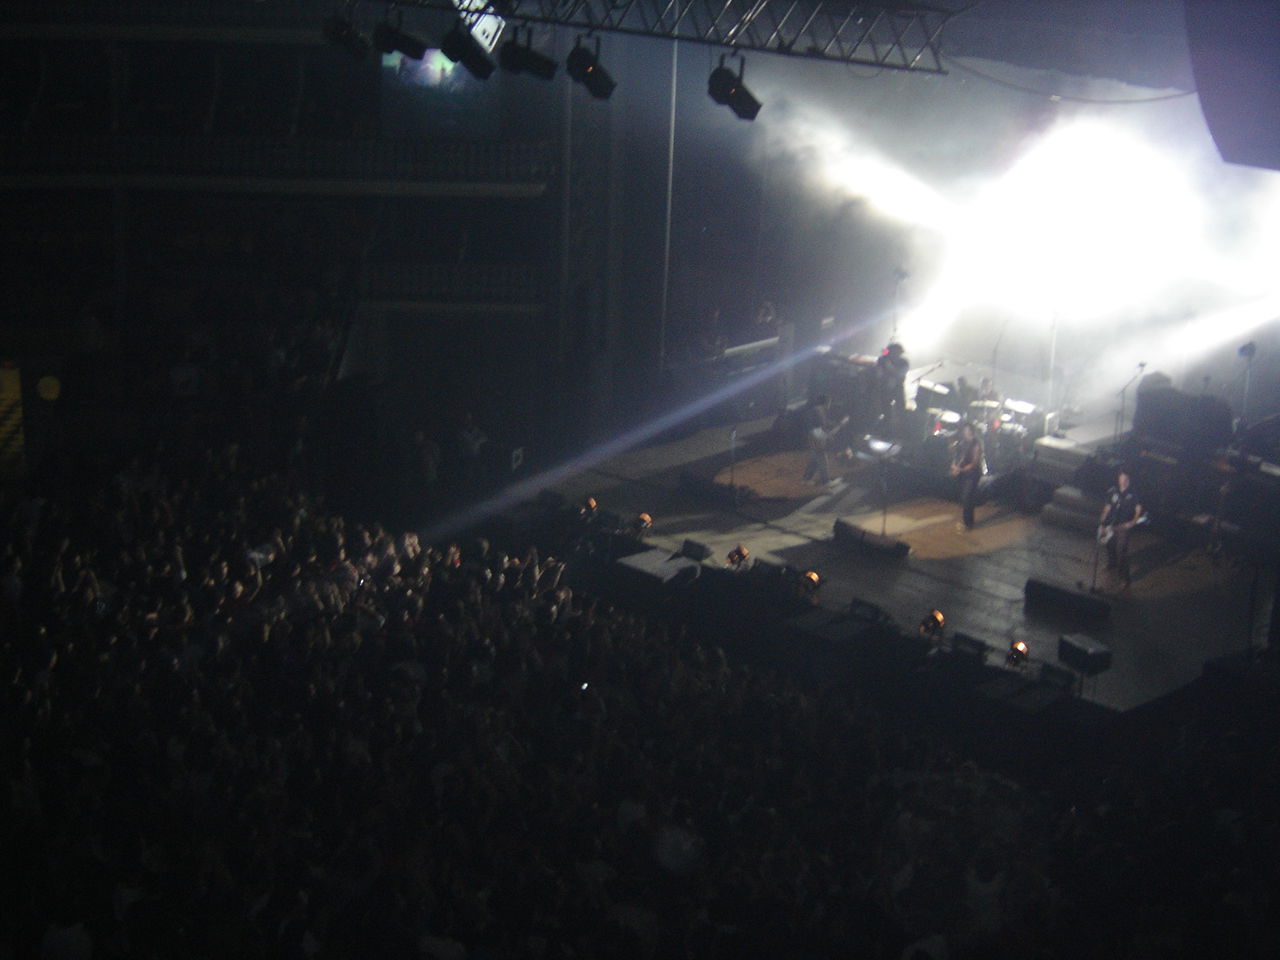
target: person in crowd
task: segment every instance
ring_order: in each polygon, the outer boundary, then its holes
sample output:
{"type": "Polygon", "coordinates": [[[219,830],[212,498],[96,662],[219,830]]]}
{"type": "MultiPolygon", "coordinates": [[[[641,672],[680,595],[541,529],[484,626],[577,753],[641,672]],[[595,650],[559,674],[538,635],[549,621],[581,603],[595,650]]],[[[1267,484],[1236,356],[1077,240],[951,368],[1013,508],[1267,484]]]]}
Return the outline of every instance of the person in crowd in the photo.
{"type": "Polygon", "coordinates": [[[908,702],[899,709],[854,669],[809,677],[747,638],[614,606],[573,577],[577,544],[551,536],[431,543],[414,533],[336,513],[286,450],[209,441],[222,430],[66,474],[58,491],[0,499],[0,770],[4,780],[5,908],[0,914],[0,956],[278,957],[425,956],[634,957],[863,956],[895,960],[909,950],[948,956],[1272,955],[1276,789],[1239,771],[1269,769],[1274,693],[1264,670],[1231,708],[1192,696],[1178,700],[1176,724],[1136,718],[1105,755],[1063,756],[1030,787],[967,753],[967,738],[908,702]]]}

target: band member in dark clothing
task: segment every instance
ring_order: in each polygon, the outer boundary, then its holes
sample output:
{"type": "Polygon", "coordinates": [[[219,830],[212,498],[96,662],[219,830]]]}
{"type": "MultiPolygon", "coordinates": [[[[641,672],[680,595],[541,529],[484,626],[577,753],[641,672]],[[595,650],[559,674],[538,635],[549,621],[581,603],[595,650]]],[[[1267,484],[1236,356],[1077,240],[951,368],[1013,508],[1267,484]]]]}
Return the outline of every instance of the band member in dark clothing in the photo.
{"type": "Polygon", "coordinates": [[[965,376],[958,376],[954,385],[954,405],[951,409],[967,412],[969,404],[978,399],[978,389],[968,382],[965,376]]]}
{"type": "Polygon", "coordinates": [[[879,403],[879,415],[887,432],[892,433],[905,412],[905,383],[909,365],[901,344],[891,342],[877,359],[875,366],[876,390],[879,403]]]}
{"type": "Polygon", "coordinates": [[[950,471],[952,476],[958,478],[959,488],[959,498],[962,509],[962,528],[967,531],[974,527],[979,481],[986,471],[983,445],[972,422],[967,421],[962,424],[959,437],[955,443],[950,471]]]}
{"type": "Polygon", "coordinates": [[[1130,586],[1129,541],[1132,529],[1144,520],[1144,510],[1136,494],[1131,488],[1128,472],[1122,469],[1118,472],[1116,484],[1108,491],[1099,520],[1098,540],[1105,544],[1108,558],[1107,568],[1116,572],[1126,588],[1130,586]]]}
{"type": "Polygon", "coordinates": [[[818,483],[828,484],[831,480],[829,471],[828,446],[833,437],[848,421],[848,416],[837,423],[832,422],[830,414],[830,398],[826,395],[818,395],[805,412],[805,424],[807,441],[810,449],[810,454],[803,478],[807,482],[816,475],[818,483]]]}

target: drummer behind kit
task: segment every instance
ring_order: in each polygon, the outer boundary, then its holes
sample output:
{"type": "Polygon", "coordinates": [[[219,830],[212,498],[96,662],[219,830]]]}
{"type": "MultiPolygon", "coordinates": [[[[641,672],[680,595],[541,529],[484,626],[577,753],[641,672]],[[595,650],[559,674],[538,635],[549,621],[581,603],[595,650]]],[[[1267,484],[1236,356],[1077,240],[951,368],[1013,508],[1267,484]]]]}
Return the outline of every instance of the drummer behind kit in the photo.
{"type": "Polygon", "coordinates": [[[1002,472],[1020,464],[1030,455],[1032,442],[1044,429],[1044,416],[1034,404],[1013,400],[975,400],[966,404],[962,412],[944,408],[929,408],[926,413],[926,444],[954,436],[965,419],[972,423],[985,444],[987,458],[996,472],[1002,472]]]}

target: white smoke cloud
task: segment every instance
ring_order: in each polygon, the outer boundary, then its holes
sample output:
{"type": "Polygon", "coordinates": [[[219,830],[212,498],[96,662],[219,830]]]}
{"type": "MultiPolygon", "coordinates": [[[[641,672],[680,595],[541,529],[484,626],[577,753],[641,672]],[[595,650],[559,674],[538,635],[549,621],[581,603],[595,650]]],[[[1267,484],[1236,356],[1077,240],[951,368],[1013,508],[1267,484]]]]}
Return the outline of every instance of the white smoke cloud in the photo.
{"type": "MultiPolygon", "coordinates": [[[[1070,383],[1074,401],[1111,396],[1140,360],[1189,378],[1203,358],[1240,336],[1275,324],[1280,282],[1280,173],[1234,166],[1220,161],[1194,97],[1158,99],[1162,93],[1110,81],[1056,78],[1073,96],[1115,101],[1149,99],[1145,104],[1052,103],[974,81],[893,77],[845,84],[838,95],[776,105],[771,115],[762,112],[757,162],[793,170],[819,203],[859,201],[899,232],[911,278],[905,285],[901,335],[917,363],[938,355],[985,361],[994,339],[1003,335],[1009,358],[1020,356],[1015,340],[1036,344],[1020,352],[1054,356],[1038,371],[1070,383]]],[[[1028,73],[1028,84],[1044,85],[1045,75],[1028,73]]]]}

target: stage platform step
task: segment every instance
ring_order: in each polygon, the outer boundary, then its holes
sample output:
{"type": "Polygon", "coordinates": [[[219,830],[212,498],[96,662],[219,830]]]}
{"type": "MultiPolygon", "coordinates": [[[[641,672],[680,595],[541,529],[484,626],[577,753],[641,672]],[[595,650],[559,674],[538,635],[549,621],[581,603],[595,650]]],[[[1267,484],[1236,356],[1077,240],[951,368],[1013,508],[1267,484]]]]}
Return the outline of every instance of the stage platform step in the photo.
{"type": "Polygon", "coordinates": [[[1086,463],[1092,451],[1077,441],[1061,437],[1047,436],[1037,439],[1034,443],[1031,461],[1027,469],[1028,474],[1034,478],[1048,483],[1056,487],[1072,483],[1079,469],[1086,463]]]}

